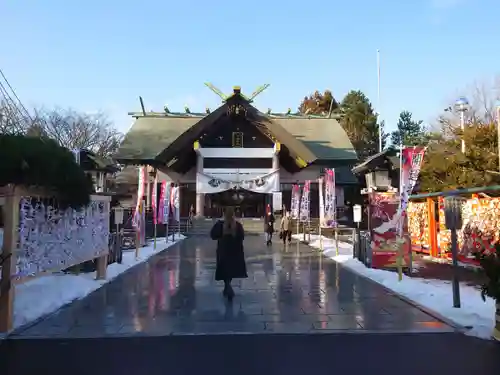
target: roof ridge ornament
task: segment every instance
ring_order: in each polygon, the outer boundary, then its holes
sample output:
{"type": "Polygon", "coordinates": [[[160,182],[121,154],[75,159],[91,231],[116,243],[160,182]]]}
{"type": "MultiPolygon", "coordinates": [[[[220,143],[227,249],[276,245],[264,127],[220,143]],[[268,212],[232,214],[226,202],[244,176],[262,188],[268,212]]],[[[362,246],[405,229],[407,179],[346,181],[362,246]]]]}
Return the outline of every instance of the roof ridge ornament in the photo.
{"type": "Polygon", "coordinates": [[[270,84],[265,84],[260,86],[252,93],[250,97],[248,97],[241,93],[241,86],[233,86],[233,92],[230,96],[225,94],[219,89],[212,84],[206,81],[205,85],[213,92],[218,96],[219,96],[224,103],[230,98],[236,95],[239,95],[250,103],[252,103],[254,99],[270,86],[270,84]]]}

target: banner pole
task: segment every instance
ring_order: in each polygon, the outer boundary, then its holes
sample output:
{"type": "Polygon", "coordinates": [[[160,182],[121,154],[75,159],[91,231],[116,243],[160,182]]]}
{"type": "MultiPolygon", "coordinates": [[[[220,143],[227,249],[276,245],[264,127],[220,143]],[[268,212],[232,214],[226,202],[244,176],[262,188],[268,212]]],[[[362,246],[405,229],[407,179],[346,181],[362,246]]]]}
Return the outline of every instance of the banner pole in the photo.
{"type": "Polygon", "coordinates": [[[336,256],[339,256],[339,247],[338,232],[338,228],[335,228],[335,235],[336,251],[336,256]]]}
{"type": "Polygon", "coordinates": [[[135,258],[137,259],[139,255],[139,249],[141,237],[141,233],[140,229],[141,229],[140,221],[142,221],[142,210],[143,200],[141,200],[139,206],[139,213],[138,217],[140,218],[139,224],[137,225],[136,232],[136,241],[135,258]]]}
{"type": "Polygon", "coordinates": [[[318,230],[319,236],[320,246],[320,250],[323,251],[323,240],[322,236],[321,223],[320,224],[318,230]]]}
{"type": "Polygon", "coordinates": [[[403,278],[403,252],[404,246],[401,242],[402,236],[403,219],[402,204],[402,200],[401,200],[403,192],[403,145],[401,142],[400,146],[399,159],[400,174],[399,179],[400,208],[399,206],[400,214],[398,233],[397,237],[399,238],[397,251],[398,250],[397,264],[398,272],[398,281],[401,282],[403,278]]]}
{"type": "Polygon", "coordinates": [[[157,243],[157,225],[155,222],[154,227],[154,248],[156,251],[157,243]]]}

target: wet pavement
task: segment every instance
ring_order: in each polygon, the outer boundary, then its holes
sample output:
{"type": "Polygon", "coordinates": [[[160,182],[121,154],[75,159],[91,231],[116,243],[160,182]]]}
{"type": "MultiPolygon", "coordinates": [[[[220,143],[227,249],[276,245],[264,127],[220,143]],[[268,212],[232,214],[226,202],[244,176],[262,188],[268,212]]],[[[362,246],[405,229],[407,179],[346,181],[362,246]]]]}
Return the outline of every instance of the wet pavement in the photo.
{"type": "Polygon", "coordinates": [[[42,337],[71,338],[129,336],[156,336],[194,334],[253,333],[275,333],[382,332],[452,332],[452,328],[403,301],[380,286],[347,270],[304,245],[293,244],[285,248],[279,243],[269,247],[264,246],[262,236],[247,236],[245,247],[249,278],[233,282],[236,296],[232,304],[227,304],[222,297],[222,283],[214,281],[215,261],[215,243],[202,236],[187,239],[133,269],[82,300],[78,301],[40,322],[15,333],[12,338],[42,337]]]}
{"type": "Polygon", "coordinates": [[[0,374],[19,375],[38,373],[107,375],[112,374],[197,374],[204,373],[253,375],[258,374],[329,374],[340,371],[353,375],[372,373],[416,375],[428,374],[485,375],[500,373],[500,346],[494,343],[465,336],[396,297],[378,285],[343,268],[303,245],[293,244],[286,250],[279,244],[266,248],[261,237],[249,236],[245,241],[249,278],[235,282],[236,297],[232,306],[223,302],[221,285],[213,281],[215,262],[215,244],[203,237],[189,238],[128,272],[86,298],[71,305],[38,323],[18,332],[8,340],[0,341],[0,374]]]}

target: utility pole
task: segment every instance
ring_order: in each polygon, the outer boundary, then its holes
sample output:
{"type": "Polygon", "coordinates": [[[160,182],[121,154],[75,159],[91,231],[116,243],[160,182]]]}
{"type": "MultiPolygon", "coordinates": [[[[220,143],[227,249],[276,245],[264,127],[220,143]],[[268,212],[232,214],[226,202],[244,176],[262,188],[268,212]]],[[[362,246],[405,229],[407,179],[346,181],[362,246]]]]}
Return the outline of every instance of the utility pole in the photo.
{"type": "Polygon", "coordinates": [[[498,154],[499,170],[500,172],[500,99],[498,102],[497,100],[496,113],[497,131],[497,144],[498,154]]]}
{"type": "Polygon", "coordinates": [[[380,75],[381,77],[380,70],[380,51],[381,50],[377,49],[377,110],[378,116],[377,120],[379,124],[379,152],[382,152],[382,147],[383,133],[382,122],[380,116],[380,75]]]}

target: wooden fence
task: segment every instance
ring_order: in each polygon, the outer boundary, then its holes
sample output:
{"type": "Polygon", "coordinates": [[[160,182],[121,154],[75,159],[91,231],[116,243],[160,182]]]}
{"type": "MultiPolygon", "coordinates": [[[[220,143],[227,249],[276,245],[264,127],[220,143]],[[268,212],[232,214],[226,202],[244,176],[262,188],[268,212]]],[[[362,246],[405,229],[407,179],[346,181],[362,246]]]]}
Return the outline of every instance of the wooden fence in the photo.
{"type": "Polygon", "coordinates": [[[68,208],[59,208],[56,199],[42,192],[17,186],[10,185],[0,190],[0,202],[3,220],[3,245],[1,255],[0,304],[0,332],[9,332],[13,325],[13,310],[15,294],[15,285],[31,279],[66,269],[91,260],[96,260],[96,279],[106,279],[107,258],[109,250],[110,196],[93,195],[89,205],[79,210],[68,208]]]}

